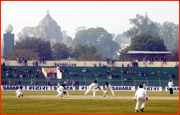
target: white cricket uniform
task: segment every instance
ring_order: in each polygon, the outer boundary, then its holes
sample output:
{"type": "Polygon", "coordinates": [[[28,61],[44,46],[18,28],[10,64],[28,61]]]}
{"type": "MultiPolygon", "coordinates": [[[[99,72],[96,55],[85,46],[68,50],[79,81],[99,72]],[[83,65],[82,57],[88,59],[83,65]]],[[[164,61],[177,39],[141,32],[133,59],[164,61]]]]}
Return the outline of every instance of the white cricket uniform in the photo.
{"type": "Polygon", "coordinates": [[[22,93],[20,87],[17,91],[16,89],[16,96],[18,97],[22,96],[22,93]]]}
{"type": "Polygon", "coordinates": [[[147,98],[148,97],[146,93],[146,90],[143,88],[139,88],[136,92],[134,98],[135,99],[137,99],[137,101],[135,109],[138,110],[140,103],[141,99],[142,100],[142,104],[141,108],[144,108],[146,103],[145,96],[147,98]]]}
{"type": "Polygon", "coordinates": [[[174,84],[173,83],[172,81],[168,83],[168,87],[171,88],[172,88],[174,84]]]}
{"type": "Polygon", "coordinates": [[[110,90],[111,90],[113,97],[114,95],[115,97],[114,92],[112,89],[110,84],[108,85],[109,86],[105,85],[105,90],[103,91],[104,93],[104,97],[106,93],[110,90]]]}
{"type": "Polygon", "coordinates": [[[96,83],[97,84],[93,83],[89,86],[89,88],[85,93],[85,95],[91,91],[92,89],[93,91],[93,97],[95,97],[96,92],[95,87],[97,87],[99,85],[96,83]]]}
{"type": "Polygon", "coordinates": [[[61,97],[64,89],[64,87],[63,86],[59,86],[59,88],[57,88],[58,95],[57,96],[58,98],[61,94],[61,97]]]}

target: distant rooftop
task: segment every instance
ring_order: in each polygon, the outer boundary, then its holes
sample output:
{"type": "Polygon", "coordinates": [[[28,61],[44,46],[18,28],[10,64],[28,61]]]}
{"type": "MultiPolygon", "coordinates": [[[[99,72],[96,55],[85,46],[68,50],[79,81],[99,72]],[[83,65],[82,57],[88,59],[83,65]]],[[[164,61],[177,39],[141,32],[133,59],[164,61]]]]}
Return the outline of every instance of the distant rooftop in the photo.
{"type": "Polygon", "coordinates": [[[127,54],[171,54],[171,52],[161,51],[128,51],[127,54]]]}

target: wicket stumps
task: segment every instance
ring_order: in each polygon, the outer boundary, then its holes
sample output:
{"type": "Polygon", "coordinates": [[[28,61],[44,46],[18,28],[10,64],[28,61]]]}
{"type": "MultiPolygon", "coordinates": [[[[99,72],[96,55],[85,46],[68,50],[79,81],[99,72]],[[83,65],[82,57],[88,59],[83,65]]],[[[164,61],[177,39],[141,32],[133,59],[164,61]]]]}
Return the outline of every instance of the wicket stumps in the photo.
{"type": "Polygon", "coordinates": [[[67,96],[68,98],[69,96],[69,89],[68,87],[67,96]]]}

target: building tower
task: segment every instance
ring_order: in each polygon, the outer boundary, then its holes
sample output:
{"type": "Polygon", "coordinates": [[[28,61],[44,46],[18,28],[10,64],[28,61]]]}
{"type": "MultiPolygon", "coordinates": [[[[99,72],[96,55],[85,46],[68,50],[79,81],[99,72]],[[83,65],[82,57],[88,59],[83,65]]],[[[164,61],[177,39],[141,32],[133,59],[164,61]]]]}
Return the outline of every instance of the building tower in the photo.
{"type": "Polygon", "coordinates": [[[50,42],[51,46],[55,44],[56,43],[62,43],[63,39],[62,32],[61,33],[61,28],[58,24],[57,26],[57,22],[50,16],[49,11],[48,9],[46,16],[41,20],[39,24],[36,28],[34,33],[34,37],[38,38],[45,39],[50,42]]]}
{"type": "Polygon", "coordinates": [[[5,26],[5,32],[7,32],[3,35],[4,47],[4,51],[3,56],[6,56],[7,53],[12,50],[12,48],[14,45],[14,34],[11,34],[11,33],[13,30],[13,26],[9,24],[5,26]]]}

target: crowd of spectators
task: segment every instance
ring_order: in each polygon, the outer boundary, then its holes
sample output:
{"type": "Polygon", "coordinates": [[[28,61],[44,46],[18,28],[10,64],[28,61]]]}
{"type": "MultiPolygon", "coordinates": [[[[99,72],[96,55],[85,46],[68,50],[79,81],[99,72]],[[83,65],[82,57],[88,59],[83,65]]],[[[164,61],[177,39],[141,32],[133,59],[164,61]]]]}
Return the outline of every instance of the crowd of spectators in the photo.
{"type": "Polygon", "coordinates": [[[134,79],[132,78],[124,78],[124,82],[134,82],[134,79]]]}

